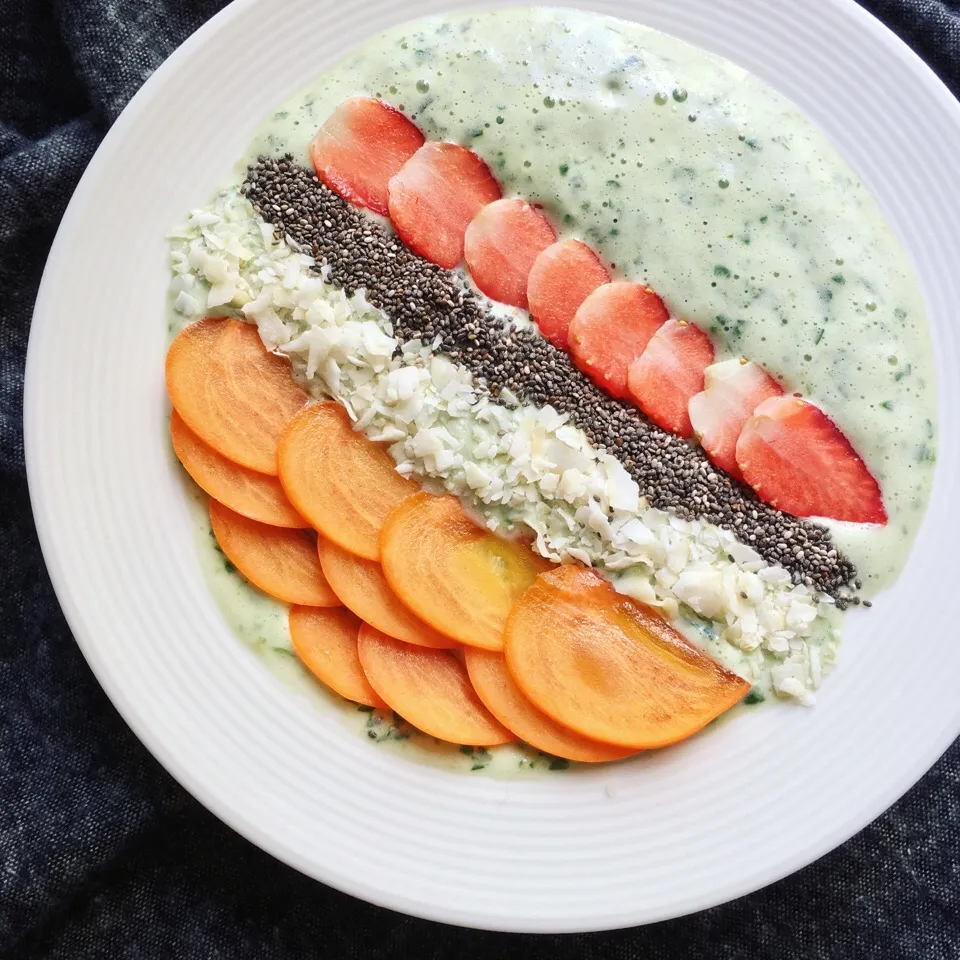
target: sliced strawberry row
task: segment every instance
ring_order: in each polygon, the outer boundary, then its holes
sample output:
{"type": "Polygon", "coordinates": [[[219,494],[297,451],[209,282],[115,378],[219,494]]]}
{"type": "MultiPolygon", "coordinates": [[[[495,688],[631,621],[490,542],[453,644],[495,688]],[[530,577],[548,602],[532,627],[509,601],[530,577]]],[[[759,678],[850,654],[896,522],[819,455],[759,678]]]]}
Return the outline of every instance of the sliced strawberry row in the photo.
{"type": "Polygon", "coordinates": [[[671,318],[661,298],[643,284],[612,280],[596,253],[577,239],[560,239],[542,210],[519,198],[501,199],[501,189],[486,163],[465,146],[430,141],[400,112],[376,99],[357,97],[345,101],[328,119],[310,145],[317,176],[344,199],[390,217],[401,240],[419,256],[450,270],[464,260],[478,289],[494,301],[529,309],[542,334],[558,348],[570,350],[578,367],[612,396],[634,400],[654,424],[683,437],[696,437],[716,467],[749,484],[765,502],[797,516],[816,516],[870,523],[887,522],[878,485],[845,437],[821,410],[806,401],[782,396],[782,388],[757,364],[740,359],[715,364],[710,338],[695,325],[671,318]]]}
{"type": "Polygon", "coordinates": [[[752,361],[736,358],[709,366],[705,371],[705,389],[689,399],[688,411],[694,433],[713,463],[736,479],[743,479],[736,460],[736,446],[744,425],[758,406],[769,397],[782,395],[783,390],[764,369],[752,361]]]}
{"type": "Polygon", "coordinates": [[[809,402],[793,396],[775,396],[762,402],[745,424],[736,445],[736,459],[744,479],[764,501],[778,509],[798,517],[822,517],[861,523],[886,524],[887,516],[878,484],[847,439],[825,413],[809,402]]]}

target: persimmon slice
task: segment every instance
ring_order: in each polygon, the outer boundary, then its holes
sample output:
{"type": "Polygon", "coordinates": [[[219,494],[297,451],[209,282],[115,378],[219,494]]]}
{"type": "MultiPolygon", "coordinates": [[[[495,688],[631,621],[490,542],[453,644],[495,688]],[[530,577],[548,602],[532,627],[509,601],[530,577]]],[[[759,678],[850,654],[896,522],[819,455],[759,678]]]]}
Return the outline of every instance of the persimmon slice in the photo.
{"type": "Polygon", "coordinates": [[[389,636],[420,646],[447,649],[458,646],[455,641],[441,634],[410,612],[391,589],[378,562],[357,556],[321,536],[318,541],[318,550],[322,569],[328,582],[343,604],[363,620],[389,636]]]}
{"type": "Polygon", "coordinates": [[[326,607],[340,606],[340,601],[325,579],[318,558],[312,532],[274,527],[239,515],[216,501],[210,500],[210,518],[214,536],[226,556],[247,580],[267,594],[284,602],[309,606],[326,607]]]}
{"type": "Polygon", "coordinates": [[[289,361],[269,353],[263,345],[255,326],[230,318],[206,318],[186,327],[172,342],[166,355],[166,385],[172,405],[194,433],[226,458],[258,472],[270,475],[277,475],[276,456],[277,438],[289,420],[307,401],[307,395],[292,379],[289,361]]]}
{"type": "Polygon", "coordinates": [[[619,594],[595,571],[567,565],[540,575],[515,605],[507,621],[504,635],[506,663],[519,688],[537,707],[558,722],[591,739],[638,750],[666,746],[690,736],[738,702],[749,690],[751,685],[694,646],[651,609],[619,594]]]}
{"type": "Polygon", "coordinates": [[[453,743],[472,746],[491,746],[510,742],[515,738],[490,714],[473,689],[464,666],[452,652],[415,646],[388,636],[364,623],[360,630],[358,641],[359,659],[368,680],[375,691],[393,710],[414,726],[433,737],[453,743]]]}
{"type": "Polygon", "coordinates": [[[588,739],[557,723],[537,708],[523,695],[510,674],[503,653],[465,647],[464,655],[469,677],[474,689],[489,711],[506,727],[519,738],[538,750],[570,760],[588,763],[614,761],[631,755],[634,750],[613,746],[588,739]]]}
{"type": "Polygon", "coordinates": [[[251,519],[275,526],[289,528],[305,528],[310,525],[293,509],[277,478],[251,470],[225,458],[193,433],[174,410],[171,415],[170,428],[174,452],[188,474],[203,491],[235,512],[251,519]]]}
{"type": "Polygon", "coordinates": [[[465,644],[492,650],[502,650],[503,625],[514,601],[551,564],[520,543],[501,538],[477,525],[467,514],[457,498],[420,493],[403,502],[388,518],[381,537],[381,560],[387,581],[402,602],[423,620],[443,634],[465,644]]]}
{"type": "Polygon", "coordinates": [[[325,537],[349,551],[367,559],[379,559],[379,534],[388,514],[402,501],[417,491],[417,485],[396,472],[394,463],[386,449],[368,440],[363,434],[353,430],[345,410],[337,403],[325,402],[307,406],[291,420],[280,439],[278,450],[278,465],[281,484],[294,507],[325,537]]]}
{"type": "Polygon", "coordinates": [[[295,653],[314,676],[341,696],[354,702],[374,707],[384,707],[384,703],[370,685],[360,664],[357,640],[361,622],[354,614],[344,608],[324,609],[314,607],[292,606],[289,615],[289,630],[295,653]]]}

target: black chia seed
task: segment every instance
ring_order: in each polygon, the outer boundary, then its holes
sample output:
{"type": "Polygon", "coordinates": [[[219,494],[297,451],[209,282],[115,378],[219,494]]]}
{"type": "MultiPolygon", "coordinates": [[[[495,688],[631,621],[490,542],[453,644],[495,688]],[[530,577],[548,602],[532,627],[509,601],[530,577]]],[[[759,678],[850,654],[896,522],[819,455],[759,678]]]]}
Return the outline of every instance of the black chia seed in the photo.
{"type": "Polygon", "coordinates": [[[429,263],[408,250],[386,224],[373,220],[324,186],[313,173],[287,158],[262,157],[250,167],[242,189],[259,215],[318,262],[329,266],[329,280],[351,294],[365,288],[367,300],[390,316],[396,338],[402,342],[417,338],[429,344],[440,337],[439,351],[470,369],[478,382],[497,398],[505,388],[524,403],[552,407],[569,415],[595,445],[619,459],[650,503],[684,518],[696,517],[729,530],[769,562],[789,570],[795,582],[837,597],[843,610],[859,585],[855,565],[836,548],[826,528],[791,516],[762,503],[751,490],[716,468],[699,447],[652,424],[637,408],[605,394],[578,370],[567,353],[548,342],[534,330],[516,330],[488,311],[484,299],[469,289],[458,274],[429,263]]]}

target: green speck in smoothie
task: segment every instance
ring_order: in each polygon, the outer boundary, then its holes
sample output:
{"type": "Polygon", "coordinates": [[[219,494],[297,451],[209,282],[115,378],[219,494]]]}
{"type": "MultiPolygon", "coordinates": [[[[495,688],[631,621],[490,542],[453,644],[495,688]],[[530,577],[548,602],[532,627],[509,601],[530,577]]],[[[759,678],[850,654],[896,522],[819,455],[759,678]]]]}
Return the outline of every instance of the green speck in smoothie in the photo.
{"type": "Polygon", "coordinates": [[[570,766],[570,761],[563,758],[554,758],[549,761],[548,769],[554,771],[567,770],[570,766]]]}
{"type": "Polygon", "coordinates": [[[880,402],[878,406],[883,409],[889,411],[893,411],[893,405],[891,401],[887,400],[887,401],[880,402]]]}
{"type": "Polygon", "coordinates": [[[496,123],[499,124],[503,124],[504,120],[503,116],[498,115],[496,118],[496,123]]]}
{"type": "Polygon", "coordinates": [[[762,693],[755,689],[751,689],[745,697],[743,702],[747,705],[755,705],[764,702],[765,699],[762,693]]]}
{"type": "Polygon", "coordinates": [[[722,265],[716,265],[713,272],[715,276],[725,278],[730,277],[731,271],[726,266],[722,265]]]}
{"type": "Polygon", "coordinates": [[[426,93],[429,89],[429,83],[426,81],[421,79],[416,82],[416,89],[422,93],[426,93]]]}
{"type": "Polygon", "coordinates": [[[842,274],[838,273],[831,278],[834,283],[839,284],[845,284],[845,278],[842,274]]]}
{"type": "Polygon", "coordinates": [[[817,333],[814,342],[815,345],[818,345],[822,340],[825,334],[825,328],[820,328],[817,333]]]}
{"type": "Polygon", "coordinates": [[[549,96],[543,97],[543,105],[548,108],[552,108],[555,106],[556,102],[554,98],[549,96]]]}
{"type": "Polygon", "coordinates": [[[565,163],[559,165],[559,171],[562,176],[566,176],[569,171],[569,165],[565,163]]]}
{"type": "Polygon", "coordinates": [[[877,309],[877,304],[871,301],[865,304],[865,307],[868,312],[875,312],[877,309]]]}
{"type": "Polygon", "coordinates": [[[392,85],[389,87],[389,91],[391,95],[395,95],[398,91],[398,87],[392,85]]]}
{"type": "Polygon", "coordinates": [[[668,95],[662,92],[657,92],[654,97],[654,102],[658,105],[665,105],[668,101],[669,98],[668,95]]]}
{"type": "Polygon", "coordinates": [[[720,189],[725,189],[729,188],[730,184],[729,180],[726,178],[721,178],[718,182],[720,189]]]}
{"type": "Polygon", "coordinates": [[[688,92],[682,88],[675,88],[672,93],[672,97],[676,102],[681,103],[685,102],[688,98],[688,92]]]}

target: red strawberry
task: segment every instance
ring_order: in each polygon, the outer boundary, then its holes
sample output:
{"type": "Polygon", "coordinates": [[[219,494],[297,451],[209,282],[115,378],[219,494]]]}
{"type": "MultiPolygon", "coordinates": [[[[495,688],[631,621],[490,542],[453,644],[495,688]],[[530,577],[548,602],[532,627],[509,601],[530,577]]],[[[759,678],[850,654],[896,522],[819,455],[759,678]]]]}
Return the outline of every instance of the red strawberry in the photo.
{"type": "Polygon", "coordinates": [[[581,304],[598,287],[609,282],[609,273],[592,250],[579,240],[565,239],[552,244],[540,253],[530,271],[527,282],[527,295],[530,313],[544,336],[560,349],[568,349],[567,333],[570,323],[581,304]]]}
{"type": "Polygon", "coordinates": [[[694,433],[715,465],[737,479],[742,479],[736,460],[736,445],[743,426],[760,403],[771,397],[782,395],[783,389],[758,364],[742,359],[731,359],[708,367],[705,372],[705,390],[689,399],[688,411],[694,433]]]}
{"type": "Polygon", "coordinates": [[[324,183],[347,201],[385,215],[388,211],[387,185],[389,180],[424,143],[424,137],[417,127],[400,112],[380,101],[365,97],[354,97],[345,101],[331,114],[311,142],[310,153],[317,175],[324,183]]]}
{"type": "Polygon", "coordinates": [[[464,257],[473,279],[479,289],[491,299],[524,309],[527,305],[527,280],[533,264],[541,252],[556,240],[555,231],[543,213],[522,199],[515,198],[497,200],[483,208],[471,222],[466,231],[464,242],[464,257]]]}
{"type": "Polygon", "coordinates": [[[693,432],[688,411],[688,404],[691,397],[704,388],[704,369],[713,362],[714,350],[709,337],[696,325],[671,318],[653,335],[643,353],[630,367],[628,378],[629,391],[639,406],[650,419],[662,428],[684,437],[691,437],[693,432]]]}
{"type": "Polygon", "coordinates": [[[617,397],[629,399],[628,374],[630,367],[644,352],[653,336],[668,319],[669,314],[660,297],[644,285],[627,281],[616,281],[598,287],[582,303],[570,324],[568,333],[570,346],[576,365],[601,387],[617,397]]]}
{"type": "Polygon", "coordinates": [[[456,267],[462,259],[464,235],[468,224],[484,206],[500,198],[502,191],[485,162],[465,147],[443,142],[426,142],[389,181],[389,215],[399,236],[411,250],[434,263],[449,269],[456,267]]]}
{"type": "Polygon", "coordinates": [[[768,399],[758,406],[743,428],[736,446],[736,458],[744,479],[764,501],[778,509],[799,517],[822,517],[861,523],[886,524],[887,516],[878,484],[849,442],[827,415],[811,403],[793,396],[781,396],[768,399]]]}

